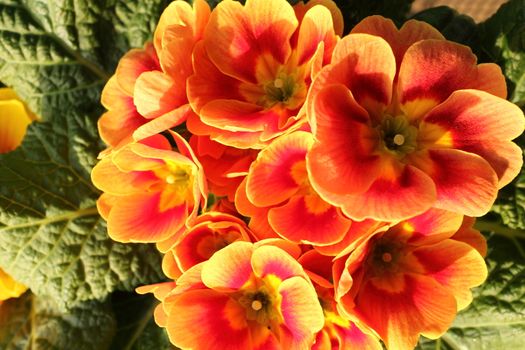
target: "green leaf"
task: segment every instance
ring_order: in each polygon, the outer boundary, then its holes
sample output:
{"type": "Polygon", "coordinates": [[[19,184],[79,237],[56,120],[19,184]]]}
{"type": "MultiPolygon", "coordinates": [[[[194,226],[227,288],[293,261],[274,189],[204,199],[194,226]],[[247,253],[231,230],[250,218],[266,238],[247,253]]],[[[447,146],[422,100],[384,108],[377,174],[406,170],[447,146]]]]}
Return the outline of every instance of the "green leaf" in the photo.
{"type": "Polygon", "coordinates": [[[55,123],[35,123],[31,125],[21,147],[0,157],[0,266],[17,280],[29,286],[36,294],[49,296],[62,306],[68,307],[79,301],[103,298],[116,289],[131,290],[138,285],[156,282],[162,279],[160,255],[153,246],[116,243],[107,236],[105,223],[98,214],[95,205],[99,193],[90,182],[90,171],[96,160],[98,138],[93,118],[80,114],[62,115],[55,123]]]}
{"type": "Polygon", "coordinates": [[[525,0],[512,0],[502,5],[496,14],[480,25],[480,30],[481,44],[489,59],[498,63],[502,68],[508,80],[510,101],[516,103],[521,106],[525,106],[525,0]]]}
{"type": "Polygon", "coordinates": [[[111,346],[111,350],[148,350],[152,349],[159,350],[164,350],[175,349],[170,343],[167,334],[164,329],[156,325],[153,316],[153,311],[158,303],[152,295],[143,295],[120,293],[116,293],[112,296],[113,304],[113,309],[116,316],[117,324],[117,328],[116,335],[111,346]]]}
{"type": "Polygon", "coordinates": [[[497,233],[491,233],[488,239],[489,252],[486,259],[488,264],[489,274],[487,281],[481,286],[474,290],[474,301],[467,309],[459,313],[451,328],[438,342],[421,339],[419,349],[455,349],[479,349],[496,350],[519,349],[523,347],[523,340],[525,336],[525,253],[524,248],[525,236],[523,231],[514,231],[497,224],[482,221],[476,227],[497,233]]]}
{"type": "Polygon", "coordinates": [[[167,0],[141,0],[137,1],[115,0],[102,1],[84,0],[0,0],[0,80],[7,85],[13,87],[17,92],[29,105],[31,109],[45,120],[51,120],[56,116],[68,110],[92,111],[99,107],[100,91],[114,69],[119,59],[129,48],[142,46],[145,40],[149,39],[162,10],[168,2],[167,0]]]}
{"type": "Polygon", "coordinates": [[[421,11],[413,16],[412,19],[423,21],[428,23],[440,31],[444,35],[446,39],[469,46],[475,51],[477,50],[478,33],[478,29],[476,24],[472,18],[464,14],[460,14],[455,10],[447,6],[440,6],[421,11]]]}
{"type": "Polygon", "coordinates": [[[53,303],[46,299],[28,293],[18,299],[10,299],[0,305],[0,349],[5,350],[45,349],[54,350],[72,349],[79,350],[102,350],[107,349],[115,331],[115,322],[110,309],[109,303],[93,302],[88,302],[80,304],[66,313],[62,313],[53,303]]]}

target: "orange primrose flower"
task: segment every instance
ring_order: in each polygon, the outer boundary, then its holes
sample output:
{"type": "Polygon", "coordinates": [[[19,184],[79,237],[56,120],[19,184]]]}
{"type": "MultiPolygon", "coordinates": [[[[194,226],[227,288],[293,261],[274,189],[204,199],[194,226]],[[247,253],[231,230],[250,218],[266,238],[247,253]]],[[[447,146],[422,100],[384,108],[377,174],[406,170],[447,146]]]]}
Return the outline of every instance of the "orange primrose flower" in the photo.
{"type": "Polygon", "coordinates": [[[206,207],[207,192],[203,171],[187,142],[178,134],[170,132],[177,145],[178,152],[173,151],[171,145],[165,137],[158,135],[136,142],[130,143],[104,157],[94,168],[91,175],[93,183],[104,192],[97,203],[101,216],[108,221],[108,232],[111,238],[120,242],[155,242],[162,243],[163,241],[177,239],[185,229],[185,224],[196,216],[200,207],[206,207]]]}
{"type": "Polygon", "coordinates": [[[204,350],[221,349],[289,349],[308,350],[313,343],[315,335],[323,327],[324,321],[323,313],[313,286],[299,263],[283,249],[260,242],[256,244],[237,241],[218,251],[207,261],[194,266],[188,270],[177,280],[175,288],[167,292],[172,285],[166,284],[142,287],[137,290],[142,293],[153,291],[163,301],[155,311],[155,318],[158,324],[166,328],[171,342],[178,347],[204,350]]]}
{"type": "Polygon", "coordinates": [[[525,122],[521,109],[505,100],[506,91],[504,77],[496,64],[476,64],[476,57],[469,48],[443,39],[438,32],[423,22],[409,21],[398,31],[392,22],[379,16],[373,16],[366,19],[336,45],[331,63],[322,69],[312,86],[308,99],[308,115],[316,141],[307,156],[307,165],[312,185],[326,201],[341,208],[346,215],[355,220],[372,219],[384,221],[402,220],[421,213],[433,207],[449,210],[471,216],[481,216],[489,210],[495,199],[499,188],[509,183],[518,173],[523,162],[521,149],[510,141],[523,133],[525,122]]]}
{"type": "Polygon", "coordinates": [[[267,208],[268,222],[272,229],[284,238],[297,243],[303,243],[317,245],[324,245],[333,244],[341,241],[351,224],[351,220],[345,217],[339,209],[327,203],[313,190],[308,179],[305,157],[308,150],[314,141],[311,134],[303,131],[297,131],[274,140],[270,145],[260,152],[256,160],[251,166],[247,177],[246,188],[246,198],[254,207],[267,208]]]}
{"type": "MultiPolygon", "coordinates": [[[[182,272],[186,271],[193,266],[201,262],[208,260],[214,253],[223,248],[236,241],[252,241],[251,234],[245,223],[240,219],[230,215],[218,212],[206,212],[195,219],[187,229],[183,236],[179,240],[165,255],[165,260],[173,260],[182,272]]],[[[170,265],[173,263],[166,261],[164,265],[170,265]]]]}
{"type": "Polygon", "coordinates": [[[11,88],[0,88],[0,154],[9,152],[17,148],[21,143],[26,133],[27,128],[32,121],[38,118],[32,113],[11,88]]]}
{"type": "Polygon", "coordinates": [[[226,196],[230,201],[234,201],[235,193],[239,185],[247,174],[250,166],[257,156],[258,151],[249,149],[240,149],[223,145],[210,139],[208,136],[201,136],[193,135],[189,142],[203,167],[207,179],[210,192],[219,197],[226,196]]]}
{"type": "Polygon", "coordinates": [[[335,21],[337,30],[342,28],[342,16],[332,0],[315,1],[298,5],[297,14],[287,0],[247,0],[244,6],[236,1],[226,0],[220,2],[212,13],[202,41],[196,45],[194,52],[194,74],[188,79],[188,98],[197,115],[190,116],[187,124],[190,131],[197,135],[208,135],[215,141],[239,148],[262,148],[274,138],[288,131],[307,127],[305,115],[301,111],[312,78],[321,67],[330,61],[333,49],[339,37],[334,26],[335,21]]]}
{"type": "Polygon", "coordinates": [[[346,317],[359,321],[375,331],[385,343],[388,349],[414,349],[420,334],[432,339],[438,338],[449,328],[458,310],[465,308],[472,300],[471,288],[479,285],[487,278],[487,270],[483,257],[483,244],[479,244],[483,239],[480,233],[471,228],[471,218],[464,221],[462,215],[438,209],[431,209],[423,214],[392,226],[387,231],[373,232],[350,253],[334,262],[333,272],[336,289],[335,293],[339,311],[346,317]],[[474,247],[469,242],[476,242],[474,247]]]}
{"type": "Polygon", "coordinates": [[[109,110],[98,121],[100,137],[109,145],[115,147],[130,142],[133,138],[140,139],[156,134],[183,123],[192,112],[186,95],[186,80],[193,73],[192,62],[192,52],[195,45],[201,38],[210,14],[210,8],[204,0],[195,0],[193,7],[184,1],[178,0],[173,2],[164,10],[154,35],[154,43],[146,43],[144,49],[132,49],[121,59],[115,73],[109,80],[102,93],[102,105],[109,110]]]}
{"type": "Polygon", "coordinates": [[[334,289],[332,271],[333,262],[331,257],[321,255],[315,250],[309,250],[302,255],[298,260],[301,264],[313,283],[317,292],[323,311],[325,318],[325,324],[323,329],[317,334],[315,343],[311,349],[314,350],[340,350],[348,349],[379,350],[383,349],[378,339],[369,329],[366,333],[360,328],[367,328],[362,326],[358,327],[355,323],[341,316],[337,310],[337,305],[334,298],[334,289]]]}

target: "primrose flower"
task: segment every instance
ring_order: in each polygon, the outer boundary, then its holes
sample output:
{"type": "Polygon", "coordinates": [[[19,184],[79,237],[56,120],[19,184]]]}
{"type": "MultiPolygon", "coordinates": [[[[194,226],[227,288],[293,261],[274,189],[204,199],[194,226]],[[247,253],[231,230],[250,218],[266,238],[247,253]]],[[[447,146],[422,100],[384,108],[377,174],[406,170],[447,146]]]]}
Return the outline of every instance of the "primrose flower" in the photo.
{"type": "Polygon", "coordinates": [[[26,133],[27,126],[34,120],[38,118],[29,110],[12,89],[8,88],[0,88],[0,154],[9,152],[17,148],[21,143],[26,133]]]}
{"type": "Polygon", "coordinates": [[[263,208],[270,207],[267,212],[269,225],[282,237],[294,242],[318,245],[325,245],[337,243],[342,239],[351,225],[351,221],[342,214],[340,210],[324,201],[313,189],[308,179],[305,157],[308,150],[313,142],[312,134],[301,131],[297,131],[274,140],[268,147],[261,151],[249,171],[246,184],[246,197],[253,206],[263,208]]]}
{"type": "Polygon", "coordinates": [[[335,261],[334,268],[335,295],[339,310],[344,316],[358,320],[377,333],[389,349],[414,349],[420,334],[435,340],[444,333],[450,326],[458,310],[465,308],[472,300],[470,289],[481,284],[487,276],[487,269],[483,258],[478,249],[466,243],[470,240],[477,242],[483,239],[480,233],[473,230],[468,223],[464,223],[462,215],[437,209],[432,209],[419,216],[401,222],[385,231],[373,232],[349,254],[335,261]],[[473,235],[477,235],[478,239],[472,239],[473,235]]]}
{"type": "Polygon", "coordinates": [[[207,260],[217,251],[236,241],[252,241],[250,231],[244,222],[240,219],[227,214],[216,212],[207,212],[197,217],[191,224],[175,246],[172,247],[165,257],[175,260],[181,271],[185,271],[197,264],[207,260]]]}
{"type": "Polygon", "coordinates": [[[380,350],[382,349],[379,339],[375,336],[364,332],[353,322],[343,317],[338,313],[336,303],[334,297],[334,291],[332,271],[332,258],[327,256],[320,255],[316,250],[310,250],[303,254],[298,260],[301,264],[313,283],[317,292],[323,311],[325,318],[325,324],[323,328],[317,335],[315,343],[312,347],[311,350],[347,349],[380,350]]]}
{"type": "Polygon", "coordinates": [[[390,21],[376,15],[358,26],[356,30],[374,34],[352,33],[339,41],[334,51],[331,64],[322,69],[312,86],[308,100],[308,112],[315,141],[307,156],[307,165],[312,185],[323,198],[333,205],[340,206],[345,214],[356,221],[368,218],[384,221],[402,220],[421,213],[433,207],[449,210],[471,216],[481,216],[489,210],[496,197],[498,189],[507,184],[517,175],[522,164],[522,150],[511,141],[525,130],[523,112],[516,106],[505,100],[505,80],[496,64],[476,64],[476,57],[468,47],[444,40],[434,29],[421,22],[409,21],[399,32],[390,21]]]}
{"type": "Polygon", "coordinates": [[[258,151],[249,149],[240,149],[223,145],[210,139],[208,136],[199,136],[193,135],[190,140],[190,143],[204,169],[208,183],[210,192],[219,197],[226,196],[230,201],[234,200],[236,191],[239,185],[247,174],[250,166],[257,156],[258,151]]]}
{"type": "Polygon", "coordinates": [[[197,115],[190,116],[187,124],[190,131],[197,135],[208,135],[215,141],[240,148],[262,148],[274,138],[288,131],[307,127],[305,115],[301,111],[312,78],[322,65],[330,61],[333,48],[339,37],[334,28],[334,20],[339,31],[342,27],[342,15],[331,0],[315,1],[306,5],[300,4],[296,14],[293,7],[286,0],[247,0],[244,6],[237,1],[227,0],[219,3],[212,13],[202,41],[196,45],[194,52],[194,74],[188,79],[188,98],[197,115]]]}
{"type": "Polygon", "coordinates": [[[171,131],[172,136],[177,144],[178,152],[173,151],[171,145],[165,137],[158,135],[136,142],[130,143],[104,157],[92,170],[92,182],[104,193],[98,201],[98,207],[101,214],[108,222],[108,233],[112,239],[122,242],[161,242],[178,238],[184,230],[186,222],[196,216],[200,206],[206,207],[206,186],[203,172],[190,147],[182,137],[171,131]]]}
{"type": "Polygon", "coordinates": [[[158,133],[183,123],[192,112],[186,95],[186,80],[193,72],[192,63],[192,52],[196,42],[200,40],[210,13],[210,8],[204,0],[195,0],[193,7],[184,1],[178,0],[171,3],[162,14],[155,32],[153,43],[146,43],[144,49],[132,49],[120,60],[115,74],[109,80],[102,93],[102,104],[109,110],[98,120],[99,132],[103,140],[113,148],[136,139],[141,139],[158,133]]]}
{"type": "MultiPolygon", "coordinates": [[[[155,313],[157,323],[166,328],[171,342],[176,346],[182,348],[203,349],[310,349],[316,333],[323,327],[324,317],[314,288],[301,266],[292,256],[280,248],[262,243],[255,244],[237,241],[218,251],[207,261],[194,266],[183,274],[177,281],[177,287],[167,294],[159,295],[163,301],[155,313]]],[[[153,287],[144,287],[139,291],[146,292],[153,287]]]]}
{"type": "Polygon", "coordinates": [[[19,283],[1,269],[0,270],[0,302],[12,298],[17,298],[23,294],[28,288],[25,286],[19,283]]]}

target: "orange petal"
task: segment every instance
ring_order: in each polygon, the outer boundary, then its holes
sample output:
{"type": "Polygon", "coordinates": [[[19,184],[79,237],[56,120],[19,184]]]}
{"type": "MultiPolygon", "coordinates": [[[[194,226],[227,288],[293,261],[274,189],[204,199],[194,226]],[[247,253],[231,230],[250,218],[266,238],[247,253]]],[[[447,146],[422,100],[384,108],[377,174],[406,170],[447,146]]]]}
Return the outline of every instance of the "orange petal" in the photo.
{"type": "MultiPolygon", "coordinates": [[[[501,187],[509,183],[521,170],[522,160],[521,150],[507,142],[521,135],[525,127],[525,119],[519,107],[507,101],[485,92],[474,90],[460,90],[454,92],[447,100],[429,112],[422,122],[439,125],[451,140],[452,147],[475,153],[486,159],[496,172],[500,180],[499,186],[501,187]]],[[[422,142],[428,143],[428,147],[432,147],[431,140],[424,140],[426,135],[422,134],[422,142]]]]}
{"type": "MultiPolygon", "coordinates": [[[[313,102],[319,90],[331,84],[343,84],[349,88],[358,104],[365,108],[370,114],[372,118],[379,118],[392,98],[392,86],[396,70],[395,59],[391,49],[387,42],[379,37],[366,34],[351,34],[339,41],[334,50],[332,64],[324,68],[313,83],[308,100],[313,102]]],[[[316,118],[311,116],[311,108],[309,104],[308,108],[309,118],[316,118]]]]}
{"type": "Polygon", "coordinates": [[[133,49],[127,52],[121,59],[117,67],[115,75],[119,85],[128,96],[133,96],[136,81],[141,74],[145,72],[159,70],[160,68],[157,55],[151,43],[147,43],[143,49],[133,49]]]}
{"type": "Polygon", "coordinates": [[[290,39],[298,25],[292,6],[283,0],[252,0],[247,2],[245,6],[233,1],[222,2],[214,9],[204,35],[204,42],[210,58],[223,73],[247,82],[257,82],[257,68],[263,58],[282,64],[286,62],[291,53],[290,39]]]}
{"type": "Polygon", "coordinates": [[[314,287],[302,277],[292,277],[283,281],[279,287],[279,292],[282,297],[280,309],[283,318],[284,324],[292,334],[293,341],[288,348],[293,349],[299,349],[308,348],[312,343],[314,338],[314,334],[321,330],[324,324],[324,315],[316,293],[314,287]]]}
{"type": "Polygon", "coordinates": [[[277,277],[281,280],[285,280],[294,276],[307,277],[300,264],[287,253],[283,250],[277,247],[269,245],[264,245],[256,248],[251,259],[251,264],[255,275],[261,278],[271,275],[277,277]]]}
{"type": "Polygon", "coordinates": [[[312,185],[321,196],[331,193],[341,194],[365,192],[370,186],[379,174],[381,165],[379,156],[375,152],[378,140],[375,130],[370,126],[370,122],[367,112],[357,104],[352,94],[345,86],[339,84],[326,87],[318,93],[314,103],[314,109],[316,129],[314,134],[316,141],[307,156],[307,166],[312,185]]]}
{"type": "Polygon", "coordinates": [[[246,311],[241,305],[229,297],[212,290],[193,290],[185,293],[176,298],[170,305],[167,327],[168,334],[171,342],[177,347],[185,349],[201,349],[205,350],[222,349],[242,350],[252,348],[249,328],[246,318],[246,311]]]}
{"type": "Polygon", "coordinates": [[[250,261],[252,257],[253,245],[248,242],[236,242],[229,245],[216,253],[203,265],[202,276],[203,283],[208,287],[216,290],[233,291],[238,289],[244,285],[250,278],[252,274],[252,267],[250,261]]]}
{"type": "Polygon", "coordinates": [[[149,119],[158,117],[171,111],[182,105],[186,104],[187,100],[185,92],[185,85],[177,85],[175,81],[166,74],[158,71],[143,72],[136,81],[134,93],[134,102],[140,114],[149,119]]]}
{"type": "Polygon", "coordinates": [[[373,280],[367,282],[360,290],[356,302],[356,306],[362,319],[373,329],[377,332],[386,345],[388,349],[413,349],[416,345],[420,333],[434,339],[443,334],[451,324],[456,314],[456,301],[450,292],[431,278],[409,274],[402,276],[403,289],[396,292],[392,292],[376,286],[373,280]]]}
{"type": "Polygon", "coordinates": [[[271,206],[280,203],[289,198],[298,191],[303,182],[308,180],[304,166],[306,152],[313,142],[311,134],[304,132],[296,132],[278,139],[265,149],[258,154],[257,158],[250,168],[246,184],[246,190],[247,198],[255,205],[261,207],[271,206]],[[267,196],[270,191],[273,196],[267,196]]]}
{"type": "Polygon", "coordinates": [[[320,43],[323,43],[324,53],[323,63],[326,64],[330,62],[333,50],[337,42],[338,38],[335,33],[330,10],[321,5],[311,7],[306,13],[302,19],[299,29],[297,49],[298,61],[298,66],[309,62],[314,55],[320,43]]]}
{"type": "Polygon", "coordinates": [[[283,237],[294,242],[307,244],[320,245],[325,245],[337,243],[342,239],[348,230],[352,221],[344,217],[338,208],[334,207],[322,200],[319,196],[313,194],[306,196],[294,196],[288,202],[281,206],[270,209],[268,215],[269,222],[273,229],[283,237]]]}
{"type": "Polygon", "coordinates": [[[471,216],[481,216],[488,212],[496,198],[498,187],[498,180],[496,174],[487,161],[479,156],[474,154],[452,149],[435,149],[429,151],[426,159],[416,165],[432,178],[437,190],[437,200],[434,204],[435,207],[457,212],[471,216]]]}
{"type": "Polygon", "coordinates": [[[351,33],[364,33],[379,36],[386,40],[392,48],[396,59],[398,70],[406,50],[412,45],[420,40],[433,39],[443,40],[445,39],[439,31],[430,25],[424,22],[415,20],[410,20],[405,22],[399,31],[392,20],[378,15],[374,15],[365,18],[352,29],[351,33]]]}
{"type": "Polygon", "coordinates": [[[398,94],[402,110],[409,118],[420,119],[435,106],[445,100],[456,90],[472,88],[477,89],[485,89],[489,92],[501,95],[503,75],[497,70],[490,66],[476,66],[476,57],[468,47],[448,41],[440,40],[423,40],[411,46],[407,51],[400,68],[398,87],[398,94]]]}
{"type": "Polygon", "coordinates": [[[465,216],[462,225],[458,231],[451,238],[458,241],[463,242],[468,244],[478,251],[483,258],[487,255],[487,241],[483,235],[477,229],[473,228],[475,222],[475,218],[465,216]]]}
{"type": "Polygon", "coordinates": [[[422,274],[432,277],[449,291],[456,298],[458,310],[464,309],[472,300],[472,295],[470,288],[478,286],[485,281],[487,274],[487,268],[483,259],[479,253],[473,248],[465,243],[452,240],[445,240],[433,245],[420,247],[412,252],[423,268],[422,274]]]}
{"type": "Polygon", "coordinates": [[[394,228],[407,232],[410,236],[408,242],[415,245],[430,244],[449,238],[457,232],[461,225],[464,217],[460,214],[445,210],[433,208],[422,214],[402,222],[394,228]]]}
{"type": "Polygon", "coordinates": [[[185,204],[171,208],[162,212],[160,210],[160,193],[153,194],[135,195],[120,197],[116,201],[109,214],[108,221],[108,233],[112,239],[123,243],[130,242],[155,242],[164,240],[178,232],[180,228],[184,225],[187,215],[187,209],[185,204]]]}
{"type": "MultiPolygon", "coordinates": [[[[435,204],[436,198],[436,188],[431,178],[420,170],[408,164],[395,178],[379,178],[371,185],[368,191],[362,194],[340,196],[339,198],[334,198],[337,202],[342,204],[343,213],[355,220],[362,220],[368,218],[380,221],[392,221],[406,219],[415,215],[421,214],[435,204]]],[[[324,198],[328,201],[334,202],[334,199],[324,198]]]]}

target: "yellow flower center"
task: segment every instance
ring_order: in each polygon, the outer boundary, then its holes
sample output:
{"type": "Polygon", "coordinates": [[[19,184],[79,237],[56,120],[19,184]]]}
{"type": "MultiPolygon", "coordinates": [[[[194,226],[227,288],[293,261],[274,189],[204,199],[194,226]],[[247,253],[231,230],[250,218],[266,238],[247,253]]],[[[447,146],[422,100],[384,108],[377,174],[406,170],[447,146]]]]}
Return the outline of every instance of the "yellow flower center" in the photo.
{"type": "Polygon", "coordinates": [[[184,202],[193,203],[193,188],[194,178],[192,166],[188,164],[181,164],[170,161],[166,161],[166,166],[154,170],[155,174],[161,181],[151,188],[152,191],[158,191],[162,192],[160,206],[160,210],[164,211],[184,203],[184,202]]]}
{"type": "Polygon", "coordinates": [[[305,82],[297,76],[293,74],[284,73],[280,73],[272,80],[268,80],[264,83],[262,85],[263,94],[256,103],[266,108],[272,108],[275,106],[280,106],[287,109],[296,109],[303,103],[306,98],[306,94],[307,90],[305,82]]]}
{"type": "Polygon", "coordinates": [[[282,280],[270,274],[263,279],[258,279],[256,283],[247,287],[238,299],[238,302],[246,309],[246,318],[249,320],[255,321],[266,327],[272,327],[281,322],[279,310],[282,296],[278,293],[278,286],[282,280]]]}
{"type": "Polygon", "coordinates": [[[393,117],[388,115],[383,117],[381,124],[376,127],[380,141],[380,151],[387,152],[401,158],[417,149],[417,141],[418,129],[409,123],[409,122],[405,117],[401,115],[393,117]]]}

